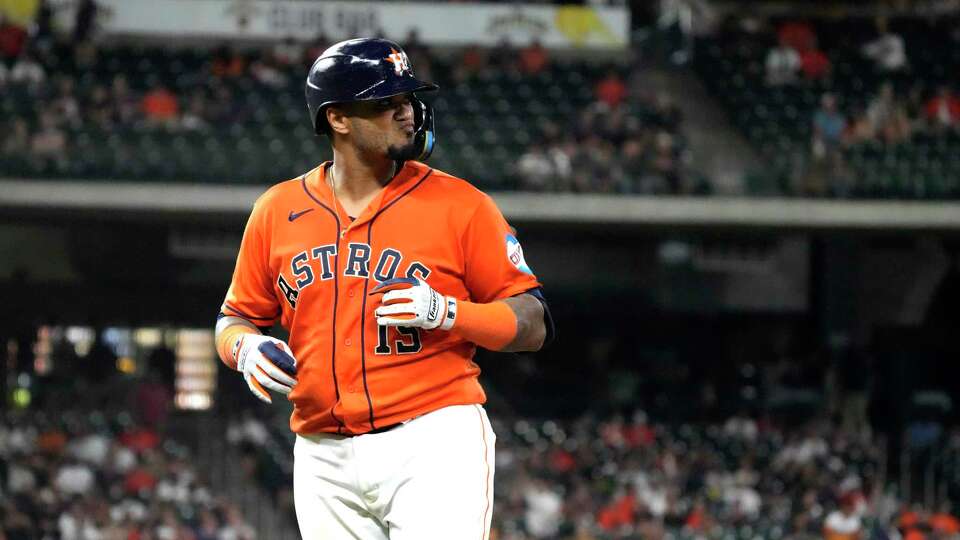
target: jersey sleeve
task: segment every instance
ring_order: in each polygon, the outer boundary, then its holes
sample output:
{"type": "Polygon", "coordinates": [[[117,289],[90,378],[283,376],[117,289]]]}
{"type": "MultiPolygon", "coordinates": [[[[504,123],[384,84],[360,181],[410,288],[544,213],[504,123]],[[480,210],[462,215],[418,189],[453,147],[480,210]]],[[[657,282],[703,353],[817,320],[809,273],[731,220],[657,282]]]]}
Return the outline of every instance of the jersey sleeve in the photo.
{"type": "Polygon", "coordinates": [[[280,314],[281,308],[273,286],[272,274],[269,265],[269,233],[265,210],[259,200],[250,215],[244,232],[231,283],[220,311],[225,315],[242,317],[249,320],[259,326],[272,326],[280,314]]]}
{"type": "Polygon", "coordinates": [[[463,243],[465,274],[464,279],[472,301],[486,303],[516,295],[540,286],[530,267],[526,264],[520,244],[492,199],[485,195],[466,227],[463,243]]]}

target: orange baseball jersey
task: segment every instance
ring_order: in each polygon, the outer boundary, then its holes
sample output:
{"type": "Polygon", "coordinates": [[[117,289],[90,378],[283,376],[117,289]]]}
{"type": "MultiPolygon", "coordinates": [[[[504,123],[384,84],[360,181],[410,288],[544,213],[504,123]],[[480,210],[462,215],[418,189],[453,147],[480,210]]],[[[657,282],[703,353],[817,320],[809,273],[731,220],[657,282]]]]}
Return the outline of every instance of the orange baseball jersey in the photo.
{"type": "Polygon", "coordinates": [[[231,284],[222,307],[222,314],[246,318],[259,326],[271,326],[277,319],[289,332],[289,344],[297,361],[298,383],[289,396],[295,406],[290,429],[301,434],[323,432],[358,434],[391,425],[449,405],[484,403],[486,397],[478,381],[479,367],[472,361],[476,346],[447,331],[377,326],[374,313],[380,298],[368,294],[378,283],[396,277],[419,277],[440,293],[473,302],[488,303],[534,289],[541,286],[524,261],[522,251],[492,199],[465,181],[416,162],[408,162],[360,216],[348,217],[337,203],[326,179],[329,161],[301,177],[275,185],[257,200],[246,227],[231,284]]]}

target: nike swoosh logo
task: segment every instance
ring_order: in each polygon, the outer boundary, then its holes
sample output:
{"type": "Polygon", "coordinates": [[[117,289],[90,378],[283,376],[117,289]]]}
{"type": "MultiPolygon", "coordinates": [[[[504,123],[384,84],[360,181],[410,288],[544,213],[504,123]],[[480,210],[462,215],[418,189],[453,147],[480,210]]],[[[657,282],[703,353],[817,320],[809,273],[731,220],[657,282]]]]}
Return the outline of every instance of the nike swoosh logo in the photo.
{"type": "Polygon", "coordinates": [[[304,215],[314,210],[313,208],[309,208],[300,212],[296,212],[290,211],[288,217],[288,221],[292,222],[304,215]]]}

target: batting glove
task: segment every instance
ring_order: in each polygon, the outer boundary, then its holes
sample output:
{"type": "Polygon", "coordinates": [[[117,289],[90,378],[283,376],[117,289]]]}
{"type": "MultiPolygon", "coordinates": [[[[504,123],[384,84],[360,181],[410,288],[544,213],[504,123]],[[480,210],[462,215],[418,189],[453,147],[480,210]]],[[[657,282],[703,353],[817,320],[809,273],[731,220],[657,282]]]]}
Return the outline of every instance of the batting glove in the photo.
{"type": "Polygon", "coordinates": [[[241,372],[251,392],[263,402],[273,403],[267,389],[283,394],[288,395],[297,383],[296,374],[296,362],[288,345],[282,341],[269,336],[248,333],[240,336],[234,346],[237,369],[241,372]]]}
{"type": "Polygon", "coordinates": [[[373,289],[371,295],[383,294],[381,305],[374,311],[378,325],[389,326],[417,327],[429,330],[439,328],[446,331],[452,328],[455,320],[457,303],[453,297],[445,296],[435,291],[425,282],[416,278],[395,278],[383,282],[373,289]]]}

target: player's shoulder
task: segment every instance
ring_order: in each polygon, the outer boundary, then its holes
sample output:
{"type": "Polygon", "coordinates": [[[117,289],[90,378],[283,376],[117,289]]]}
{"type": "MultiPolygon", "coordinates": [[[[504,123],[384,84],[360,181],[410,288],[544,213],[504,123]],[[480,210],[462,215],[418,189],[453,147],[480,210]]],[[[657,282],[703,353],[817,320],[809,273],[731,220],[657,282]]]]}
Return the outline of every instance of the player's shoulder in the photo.
{"type": "Polygon", "coordinates": [[[255,199],[253,213],[269,219],[278,215],[282,217],[286,216],[285,212],[290,209],[298,208],[308,203],[307,199],[308,195],[304,185],[306,174],[294,178],[278,182],[270,186],[255,199]]]}
{"type": "Polygon", "coordinates": [[[275,202],[287,200],[292,197],[300,197],[304,194],[304,190],[303,186],[304,176],[298,176],[298,177],[278,182],[268,187],[257,199],[256,205],[268,205],[275,202]]]}
{"type": "Polygon", "coordinates": [[[479,204],[490,199],[488,195],[466,180],[449,173],[418,162],[411,163],[422,169],[425,174],[428,170],[431,174],[424,180],[431,190],[439,192],[448,200],[456,201],[459,205],[479,204]]]}

